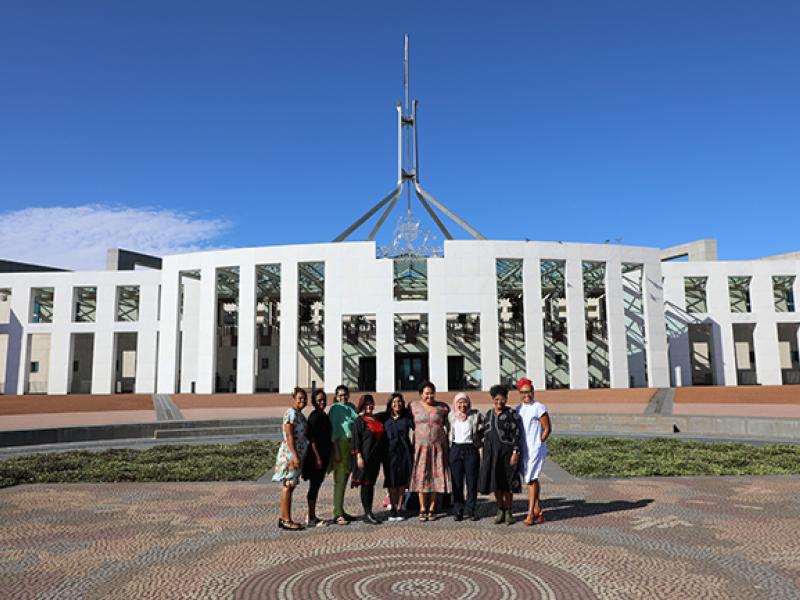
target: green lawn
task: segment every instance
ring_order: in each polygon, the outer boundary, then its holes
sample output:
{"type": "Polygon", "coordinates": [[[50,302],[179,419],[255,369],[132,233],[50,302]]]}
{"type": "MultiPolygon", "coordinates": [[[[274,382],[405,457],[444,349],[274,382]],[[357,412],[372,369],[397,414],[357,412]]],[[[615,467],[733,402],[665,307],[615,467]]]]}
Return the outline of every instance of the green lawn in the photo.
{"type": "Polygon", "coordinates": [[[142,450],[128,449],[113,449],[96,452],[78,451],[30,455],[0,461],[0,488],[25,483],[152,481],[224,481],[255,480],[273,467],[279,443],[270,441],[249,441],[235,444],[183,445],[164,445],[142,450]]]}
{"type": "MultiPolygon", "coordinates": [[[[165,445],[142,450],[118,449],[96,452],[78,451],[30,455],[0,461],[0,488],[26,483],[149,481],[240,481],[255,480],[273,467],[278,443],[269,441],[250,441],[236,444],[190,445],[165,445]]],[[[622,439],[610,438],[554,437],[548,442],[551,458],[573,475],[584,477],[614,477],[800,474],[800,445],[782,444],[755,446],[739,443],[705,443],[666,439],[622,439]]]]}
{"type": "Polygon", "coordinates": [[[732,442],[706,443],[663,438],[647,439],[627,439],[596,437],[591,438],[575,437],[553,437],[548,443],[551,458],[571,474],[581,477],[703,476],[714,475],[749,475],[800,474],[800,444],[776,444],[761,446],[732,442]]]}

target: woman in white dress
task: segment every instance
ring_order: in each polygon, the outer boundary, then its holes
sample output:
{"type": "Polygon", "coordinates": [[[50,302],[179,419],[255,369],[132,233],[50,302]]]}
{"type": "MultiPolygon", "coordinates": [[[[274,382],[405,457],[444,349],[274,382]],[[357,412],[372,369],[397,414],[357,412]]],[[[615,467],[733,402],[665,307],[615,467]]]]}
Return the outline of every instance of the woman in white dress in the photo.
{"type": "Polygon", "coordinates": [[[540,504],[540,490],[539,477],[547,452],[547,446],[546,441],[552,431],[549,415],[545,406],[534,399],[533,384],[531,380],[526,378],[521,378],[517,385],[522,402],[517,408],[517,412],[520,418],[522,427],[521,460],[521,473],[523,481],[528,484],[528,492],[529,504],[527,517],[523,522],[527,527],[544,521],[540,504]]]}

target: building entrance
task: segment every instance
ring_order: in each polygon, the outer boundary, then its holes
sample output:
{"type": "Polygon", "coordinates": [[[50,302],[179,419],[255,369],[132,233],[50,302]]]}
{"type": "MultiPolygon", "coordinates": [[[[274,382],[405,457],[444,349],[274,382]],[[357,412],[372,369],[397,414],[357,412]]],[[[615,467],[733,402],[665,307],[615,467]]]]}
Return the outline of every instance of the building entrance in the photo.
{"type": "Polygon", "coordinates": [[[397,353],[395,356],[395,370],[396,388],[400,391],[417,390],[420,384],[428,379],[429,375],[428,353],[397,353]]]}
{"type": "Polygon", "coordinates": [[[361,391],[372,391],[376,390],[376,356],[363,356],[359,358],[359,365],[358,388],[361,391]]]}

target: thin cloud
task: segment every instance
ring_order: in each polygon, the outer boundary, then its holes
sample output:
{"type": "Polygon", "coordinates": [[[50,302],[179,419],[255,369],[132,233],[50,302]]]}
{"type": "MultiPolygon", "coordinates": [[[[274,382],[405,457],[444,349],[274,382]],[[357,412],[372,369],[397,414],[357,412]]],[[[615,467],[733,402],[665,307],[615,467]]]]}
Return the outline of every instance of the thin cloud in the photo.
{"type": "Polygon", "coordinates": [[[0,259],[11,260],[77,270],[96,270],[105,268],[105,258],[107,249],[118,247],[158,256],[209,249],[213,246],[212,242],[230,228],[230,223],[221,219],[203,219],[191,214],[165,209],[146,209],[101,205],[84,205],[73,207],[30,208],[0,214],[0,259]]]}

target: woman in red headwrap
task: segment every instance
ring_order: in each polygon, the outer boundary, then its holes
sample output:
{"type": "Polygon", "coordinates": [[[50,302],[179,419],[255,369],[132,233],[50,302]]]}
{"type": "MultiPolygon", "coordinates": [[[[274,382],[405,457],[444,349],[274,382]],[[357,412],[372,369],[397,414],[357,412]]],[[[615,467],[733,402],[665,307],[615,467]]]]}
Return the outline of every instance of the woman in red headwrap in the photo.
{"type": "Polygon", "coordinates": [[[540,504],[540,492],[539,475],[547,453],[547,446],[546,441],[552,430],[549,415],[544,405],[534,399],[533,384],[531,380],[526,378],[521,378],[517,385],[522,403],[517,407],[516,411],[520,418],[522,434],[521,451],[521,470],[522,479],[528,486],[529,507],[527,517],[523,522],[527,527],[544,521],[540,504]]]}

